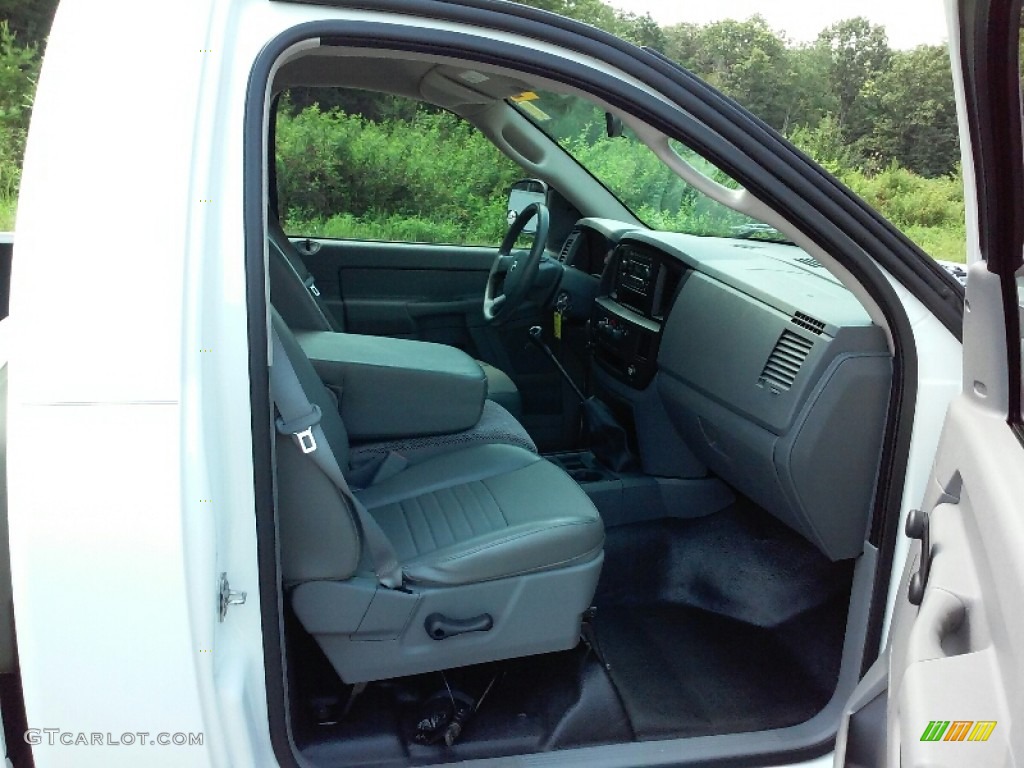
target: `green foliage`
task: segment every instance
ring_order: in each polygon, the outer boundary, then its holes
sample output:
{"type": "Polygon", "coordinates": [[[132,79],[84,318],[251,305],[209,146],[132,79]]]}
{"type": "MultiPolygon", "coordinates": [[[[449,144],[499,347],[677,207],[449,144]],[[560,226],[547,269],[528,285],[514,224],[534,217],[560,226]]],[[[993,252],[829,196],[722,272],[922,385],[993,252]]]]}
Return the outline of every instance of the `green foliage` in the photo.
{"type": "Polygon", "coordinates": [[[839,174],[841,180],[934,258],[961,262],[965,260],[966,239],[965,214],[962,180],[958,168],[955,173],[944,177],[926,178],[893,163],[880,173],[868,175],[858,170],[847,170],[839,174]]]}
{"type": "Polygon", "coordinates": [[[870,132],[868,99],[866,94],[871,90],[873,82],[888,69],[892,55],[884,28],[870,23],[864,16],[837,22],[821,32],[817,40],[817,45],[828,53],[829,61],[826,84],[837,96],[836,118],[848,141],[853,141],[870,132]]]}
{"type": "Polygon", "coordinates": [[[12,197],[4,197],[0,196],[0,231],[13,231],[15,222],[17,199],[12,197]]]}
{"type": "Polygon", "coordinates": [[[283,109],[277,120],[277,164],[279,203],[288,231],[344,237],[459,243],[499,243],[505,228],[505,200],[509,188],[523,173],[476,130],[449,113],[419,110],[409,119],[374,121],[336,108],[323,113],[316,104],[293,116],[283,109]]]}
{"type": "Polygon", "coordinates": [[[711,84],[731,96],[771,125],[781,127],[786,120],[787,100],[779,97],[787,91],[790,79],[788,55],[784,41],[771,29],[763,18],[756,15],[745,21],[723,20],[700,27],[681,25],[666,31],[668,54],[711,84]]]}
{"type": "Polygon", "coordinates": [[[38,51],[35,45],[23,46],[18,44],[6,21],[0,21],[0,104],[0,199],[16,197],[20,178],[20,168],[26,138],[32,99],[39,65],[38,51]]]}
{"type": "Polygon", "coordinates": [[[833,174],[839,176],[854,166],[853,160],[854,154],[844,138],[840,126],[832,115],[827,115],[813,128],[799,125],[790,133],[789,140],[833,174]]]}
{"type": "Polygon", "coordinates": [[[949,57],[945,46],[921,46],[910,51],[894,52],[890,68],[879,76],[870,90],[872,131],[862,141],[865,156],[883,161],[897,158],[901,164],[925,176],[943,176],[952,173],[959,158],[958,130],[949,57]]]}
{"type": "Polygon", "coordinates": [[[847,171],[841,175],[841,180],[855,192],[900,228],[963,226],[964,220],[963,186],[959,176],[953,176],[927,179],[894,164],[879,173],[870,176],[858,171],[847,171]]]}
{"type": "Polygon", "coordinates": [[[53,16],[59,0],[3,0],[0,15],[7,23],[11,32],[27,44],[43,47],[52,22],[53,16]]]}

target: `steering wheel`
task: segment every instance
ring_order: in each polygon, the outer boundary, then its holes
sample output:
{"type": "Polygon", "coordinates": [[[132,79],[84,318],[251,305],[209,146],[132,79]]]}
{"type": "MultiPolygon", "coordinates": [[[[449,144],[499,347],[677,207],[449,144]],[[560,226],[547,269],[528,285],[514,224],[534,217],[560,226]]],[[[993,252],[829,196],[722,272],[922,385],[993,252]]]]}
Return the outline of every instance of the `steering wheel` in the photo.
{"type": "Polygon", "coordinates": [[[488,275],[483,304],[484,319],[489,323],[496,324],[509,317],[524,300],[537,276],[541,257],[544,253],[548,239],[549,219],[548,209],[543,203],[535,202],[524,208],[507,231],[488,275]],[[536,216],[537,221],[533,244],[528,254],[524,255],[520,252],[512,255],[512,248],[528,221],[536,216]]]}

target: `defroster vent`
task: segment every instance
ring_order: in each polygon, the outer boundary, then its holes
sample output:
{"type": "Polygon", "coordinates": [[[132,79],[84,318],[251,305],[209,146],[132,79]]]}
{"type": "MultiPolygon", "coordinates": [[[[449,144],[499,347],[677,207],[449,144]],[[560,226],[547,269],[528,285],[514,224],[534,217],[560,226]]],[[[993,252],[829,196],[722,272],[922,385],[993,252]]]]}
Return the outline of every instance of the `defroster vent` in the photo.
{"type": "Polygon", "coordinates": [[[567,263],[567,260],[575,242],[581,233],[579,230],[573,230],[564,242],[560,252],[558,260],[562,263],[567,263]]]}
{"type": "Polygon", "coordinates": [[[813,345],[812,341],[786,329],[782,333],[770,355],[757,382],[762,386],[767,386],[776,391],[785,391],[791,388],[800,369],[807,357],[813,345]]]}
{"type": "Polygon", "coordinates": [[[819,335],[823,333],[826,326],[824,322],[816,319],[804,313],[797,311],[791,319],[791,322],[814,333],[819,335]]]}

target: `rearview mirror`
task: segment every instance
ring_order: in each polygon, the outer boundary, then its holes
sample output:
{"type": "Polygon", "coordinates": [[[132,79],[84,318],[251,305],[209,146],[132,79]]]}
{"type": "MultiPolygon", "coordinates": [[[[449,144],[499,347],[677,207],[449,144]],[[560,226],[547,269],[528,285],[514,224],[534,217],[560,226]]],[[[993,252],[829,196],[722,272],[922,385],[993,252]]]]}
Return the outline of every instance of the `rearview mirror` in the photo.
{"type": "MultiPolygon", "coordinates": [[[[536,179],[523,179],[514,183],[510,189],[507,206],[507,223],[510,227],[516,220],[521,212],[529,205],[536,202],[545,203],[549,186],[543,181],[536,179]]],[[[523,234],[533,234],[536,230],[536,218],[526,223],[523,234]]]]}

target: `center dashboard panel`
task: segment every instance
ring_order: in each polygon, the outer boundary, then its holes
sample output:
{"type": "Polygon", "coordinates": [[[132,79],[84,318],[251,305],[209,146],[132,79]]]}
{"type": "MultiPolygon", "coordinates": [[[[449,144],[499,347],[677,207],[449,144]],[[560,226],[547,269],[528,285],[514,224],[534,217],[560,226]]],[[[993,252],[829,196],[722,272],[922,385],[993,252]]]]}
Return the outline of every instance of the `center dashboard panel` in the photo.
{"type": "Polygon", "coordinates": [[[595,301],[591,322],[595,347],[594,351],[595,361],[613,376],[634,388],[643,389],[651,382],[657,370],[657,361],[663,327],[687,270],[681,262],[645,244],[627,241],[619,245],[612,254],[602,280],[600,295],[595,301]]]}

